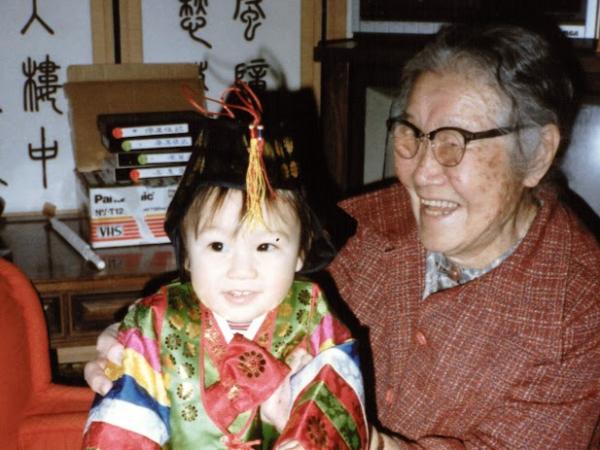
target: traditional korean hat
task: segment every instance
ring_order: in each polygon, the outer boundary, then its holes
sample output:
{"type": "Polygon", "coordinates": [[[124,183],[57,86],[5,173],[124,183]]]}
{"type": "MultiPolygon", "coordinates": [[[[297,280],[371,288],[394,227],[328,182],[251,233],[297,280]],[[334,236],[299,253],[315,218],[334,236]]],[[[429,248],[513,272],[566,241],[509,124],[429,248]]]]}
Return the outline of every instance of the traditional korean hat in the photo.
{"type": "MultiPolygon", "coordinates": [[[[217,186],[246,190],[246,214],[243,219],[251,226],[262,221],[262,205],[267,196],[274,196],[277,189],[292,190],[298,192],[301,199],[305,201],[306,193],[293,133],[287,133],[276,120],[273,126],[263,122],[262,108],[258,98],[246,83],[239,83],[225,93],[219,101],[223,108],[221,113],[211,113],[193,99],[192,93],[186,91],[188,98],[198,111],[199,132],[196,138],[190,159],[166,214],[165,229],[175,247],[180,272],[183,276],[183,260],[185,256],[181,226],[184,216],[201,189],[207,186],[217,186]]],[[[309,252],[306,256],[301,273],[315,272],[325,267],[335,255],[335,249],[312,208],[307,206],[310,215],[309,222],[313,237],[309,252]]]]}

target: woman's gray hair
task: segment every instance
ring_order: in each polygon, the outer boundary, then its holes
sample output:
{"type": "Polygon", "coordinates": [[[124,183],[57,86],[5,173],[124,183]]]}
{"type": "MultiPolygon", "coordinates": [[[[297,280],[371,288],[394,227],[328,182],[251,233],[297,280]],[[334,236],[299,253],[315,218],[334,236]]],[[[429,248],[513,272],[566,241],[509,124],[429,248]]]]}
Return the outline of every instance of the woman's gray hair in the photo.
{"type": "Polygon", "coordinates": [[[420,75],[427,72],[446,72],[472,74],[481,74],[495,85],[501,97],[508,99],[508,125],[532,126],[519,133],[520,150],[511,155],[513,167],[522,174],[530,166],[539,138],[539,128],[548,124],[556,124],[561,132],[563,148],[568,137],[576,110],[576,93],[574,81],[578,70],[571,63],[566,61],[564,53],[566,38],[562,41],[552,42],[536,32],[514,25],[476,25],[457,24],[443,27],[433,41],[408,61],[403,70],[400,93],[392,104],[390,116],[395,117],[404,114],[412,88],[420,75]]]}

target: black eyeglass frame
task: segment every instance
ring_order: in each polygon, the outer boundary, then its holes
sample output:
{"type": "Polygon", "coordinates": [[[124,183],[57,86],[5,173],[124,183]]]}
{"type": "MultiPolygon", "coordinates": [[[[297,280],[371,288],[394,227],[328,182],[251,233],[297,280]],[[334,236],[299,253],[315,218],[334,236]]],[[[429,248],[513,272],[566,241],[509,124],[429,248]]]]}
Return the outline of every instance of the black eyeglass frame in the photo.
{"type": "MultiPolygon", "coordinates": [[[[472,141],[503,136],[521,130],[522,126],[503,127],[476,132],[473,132],[456,127],[441,127],[426,133],[410,122],[405,119],[398,117],[393,118],[389,118],[386,123],[388,135],[391,133],[393,125],[398,123],[406,126],[414,132],[416,141],[426,138],[433,144],[436,134],[443,131],[454,131],[459,133],[464,139],[464,144],[459,160],[454,164],[445,164],[438,160],[436,152],[433,151],[434,156],[441,165],[448,167],[453,167],[458,165],[463,159],[468,143],[472,141]]],[[[409,157],[398,155],[404,159],[411,159],[415,157],[418,152],[419,147],[418,144],[413,155],[409,157]]]]}

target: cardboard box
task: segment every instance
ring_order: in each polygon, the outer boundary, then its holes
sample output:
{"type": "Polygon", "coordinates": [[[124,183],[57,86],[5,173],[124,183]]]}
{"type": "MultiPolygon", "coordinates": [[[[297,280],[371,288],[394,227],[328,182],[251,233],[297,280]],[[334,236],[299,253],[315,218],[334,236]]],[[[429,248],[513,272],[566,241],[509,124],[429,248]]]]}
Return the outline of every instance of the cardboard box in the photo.
{"type": "Polygon", "coordinates": [[[88,214],[89,222],[89,240],[92,247],[96,248],[163,243],[170,242],[164,231],[164,221],[166,209],[174,194],[178,184],[178,178],[157,179],[152,183],[121,186],[105,183],[100,172],[77,172],[79,191],[79,196],[88,214]]]}
{"type": "MultiPolygon", "coordinates": [[[[145,112],[180,111],[193,109],[182,93],[182,85],[187,85],[200,95],[203,91],[202,84],[198,77],[197,66],[193,64],[101,64],[93,65],[70,66],[67,71],[68,80],[64,87],[70,108],[71,133],[81,202],[90,222],[89,242],[93,248],[164,243],[169,241],[163,230],[164,215],[177,186],[178,179],[170,178],[153,179],[147,182],[138,184],[123,184],[109,182],[100,175],[103,164],[109,153],[103,145],[97,123],[97,115],[102,114],[145,112]]],[[[203,98],[195,99],[203,103],[203,98]]]]}

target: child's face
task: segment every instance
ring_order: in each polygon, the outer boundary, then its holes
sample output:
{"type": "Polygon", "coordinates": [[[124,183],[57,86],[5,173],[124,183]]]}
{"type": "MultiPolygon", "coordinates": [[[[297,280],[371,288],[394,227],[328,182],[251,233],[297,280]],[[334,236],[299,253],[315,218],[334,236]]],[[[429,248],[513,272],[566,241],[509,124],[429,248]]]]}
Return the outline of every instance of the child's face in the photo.
{"type": "Polygon", "coordinates": [[[281,204],[273,212],[263,208],[263,216],[268,229],[261,225],[256,225],[252,228],[240,226],[240,214],[243,198],[241,191],[231,189],[227,194],[220,209],[216,211],[210,223],[200,223],[197,238],[192,229],[186,232],[186,243],[191,280],[195,293],[203,304],[229,321],[240,322],[249,321],[274,308],[284,299],[293,281],[294,273],[302,267],[302,260],[300,256],[300,222],[289,206],[281,204]]]}

